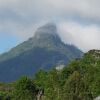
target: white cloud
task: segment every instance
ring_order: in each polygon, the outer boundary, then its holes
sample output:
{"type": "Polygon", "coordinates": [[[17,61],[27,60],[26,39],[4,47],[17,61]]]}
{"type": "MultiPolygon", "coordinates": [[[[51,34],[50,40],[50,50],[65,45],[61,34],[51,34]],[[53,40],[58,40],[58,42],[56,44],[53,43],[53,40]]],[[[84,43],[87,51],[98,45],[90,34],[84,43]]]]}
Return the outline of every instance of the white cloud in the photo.
{"type": "Polygon", "coordinates": [[[90,49],[95,49],[93,48],[97,49],[100,49],[100,44],[99,46],[100,40],[100,27],[99,27],[96,25],[90,25],[84,26],[78,23],[74,22],[65,22],[63,23],[63,22],[58,25],[59,29],[59,34],[62,38],[62,40],[66,43],[73,44],[75,45],[84,51],[86,51],[90,49]]]}
{"type": "Polygon", "coordinates": [[[98,22],[100,25],[100,0],[0,0],[0,34],[2,34],[2,32],[6,32],[6,34],[13,34],[21,38],[21,39],[23,38],[24,40],[28,38],[33,35],[34,35],[34,31],[35,31],[37,27],[49,21],[54,21],[58,24],[59,22],[60,26],[60,27],[63,32],[60,37],[64,37],[65,41],[73,43],[77,46],[86,51],[87,50],[94,48],[100,48],[99,43],[100,43],[99,39],[100,35],[100,29],[99,25],[93,24],[98,22]],[[89,19],[92,22],[88,25],[83,26],[83,24],[82,23],[74,22],[76,17],[80,18],[79,21],[81,20],[82,21],[83,19],[86,24],[89,19]],[[73,20],[73,22],[68,22],[69,18],[71,20],[73,20]],[[65,23],[63,23],[63,20],[68,21],[65,23]],[[67,30],[67,34],[65,33],[67,30]]]}
{"type": "Polygon", "coordinates": [[[80,17],[87,18],[92,18],[98,20],[96,19],[100,20],[100,9],[99,11],[100,7],[99,3],[100,5],[100,0],[55,0],[55,3],[54,0],[47,0],[51,3],[52,3],[53,6],[57,9],[61,11],[60,13],[63,13],[65,16],[66,14],[79,15],[80,17]]]}

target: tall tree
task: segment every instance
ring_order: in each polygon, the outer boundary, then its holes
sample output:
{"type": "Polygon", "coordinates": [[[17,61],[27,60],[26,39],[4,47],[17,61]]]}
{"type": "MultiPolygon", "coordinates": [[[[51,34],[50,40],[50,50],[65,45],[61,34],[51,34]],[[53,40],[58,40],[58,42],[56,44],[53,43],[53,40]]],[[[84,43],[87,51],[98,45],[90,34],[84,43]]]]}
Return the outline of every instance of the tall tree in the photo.
{"type": "Polygon", "coordinates": [[[69,77],[65,84],[64,89],[63,100],[93,100],[90,92],[88,88],[88,86],[86,86],[81,75],[78,71],[74,71],[72,75],[70,76],[69,77]]]}
{"type": "Polygon", "coordinates": [[[35,93],[36,89],[34,84],[32,80],[25,76],[24,76],[20,78],[15,84],[14,96],[14,100],[35,100],[35,93]]]}

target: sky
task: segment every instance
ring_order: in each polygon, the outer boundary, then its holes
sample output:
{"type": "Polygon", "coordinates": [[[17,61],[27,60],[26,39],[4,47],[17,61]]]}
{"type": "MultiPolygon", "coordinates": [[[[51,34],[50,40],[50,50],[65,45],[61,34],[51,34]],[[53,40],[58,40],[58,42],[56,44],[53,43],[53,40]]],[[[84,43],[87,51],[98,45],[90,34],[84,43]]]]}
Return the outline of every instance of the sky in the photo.
{"type": "Polygon", "coordinates": [[[64,43],[72,44],[76,46],[83,51],[86,52],[91,49],[100,49],[100,44],[99,46],[100,40],[100,0],[0,0],[0,54],[10,50],[11,48],[28,39],[29,37],[34,36],[34,34],[37,28],[49,22],[53,22],[56,23],[58,29],[58,33],[64,43]]]}

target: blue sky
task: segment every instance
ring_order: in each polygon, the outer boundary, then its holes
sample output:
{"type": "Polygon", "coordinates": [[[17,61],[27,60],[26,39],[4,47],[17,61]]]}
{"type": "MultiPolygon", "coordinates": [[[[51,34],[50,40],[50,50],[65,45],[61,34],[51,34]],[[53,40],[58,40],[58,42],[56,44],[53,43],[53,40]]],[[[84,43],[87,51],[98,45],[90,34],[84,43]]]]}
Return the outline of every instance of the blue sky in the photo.
{"type": "Polygon", "coordinates": [[[58,33],[63,41],[66,43],[73,44],[79,48],[84,51],[87,51],[91,49],[100,49],[100,24],[100,0],[0,0],[0,53],[6,52],[7,51],[21,42],[28,39],[29,37],[34,36],[35,32],[38,27],[47,23],[48,22],[53,22],[57,24],[58,29],[58,33]]]}
{"type": "Polygon", "coordinates": [[[19,41],[17,37],[14,36],[9,34],[9,35],[6,33],[2,33],[0,36],[0,53],[1,53],[5,52],[9,50],[13,47],[17,45],[19,41]]]}

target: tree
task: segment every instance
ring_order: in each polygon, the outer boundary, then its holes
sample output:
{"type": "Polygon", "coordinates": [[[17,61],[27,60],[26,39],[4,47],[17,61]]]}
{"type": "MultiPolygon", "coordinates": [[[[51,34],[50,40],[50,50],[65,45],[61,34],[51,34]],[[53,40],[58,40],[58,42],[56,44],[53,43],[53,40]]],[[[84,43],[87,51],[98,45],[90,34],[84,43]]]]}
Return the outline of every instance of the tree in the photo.
{"type": "Polygon", "coordinates": [[[25,76],[24,76],[20,78],[15,84],[14,96],[14,100],[35,100],[35,93],[36,89],[34,84],[32,80],[25,76]]]}
{"type": "Polygon", "coordinates": [[[78,71],[74,71],[72,75],[70,76],[69,77],[65,84],[64,89],[64,91],[63,100],[93,100],[90,92],[88,88],[88,86],[86,86],[81,75],[78,71]]]}

